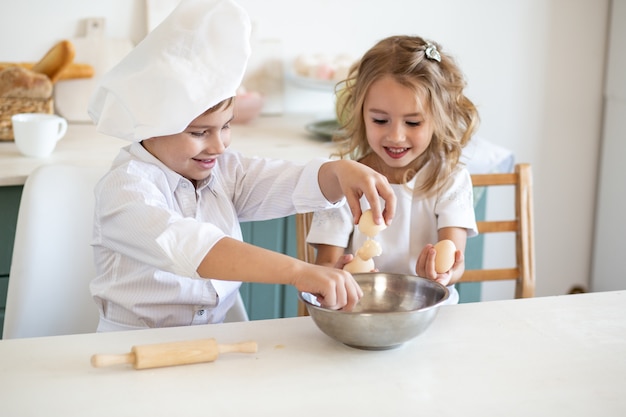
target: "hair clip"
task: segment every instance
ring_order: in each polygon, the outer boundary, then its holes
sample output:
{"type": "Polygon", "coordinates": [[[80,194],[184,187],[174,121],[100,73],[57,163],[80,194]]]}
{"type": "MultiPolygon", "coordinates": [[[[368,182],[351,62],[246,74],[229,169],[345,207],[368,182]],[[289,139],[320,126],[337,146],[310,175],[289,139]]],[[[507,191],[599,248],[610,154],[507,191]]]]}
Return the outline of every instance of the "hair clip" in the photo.
{"type": "Polygon", "coordinates": [[[434,44],[428,43],[425,50],[425,54],[428,59],[434,60],[438,62],[441,62],[441,57],[439,52],[434,44]]]}

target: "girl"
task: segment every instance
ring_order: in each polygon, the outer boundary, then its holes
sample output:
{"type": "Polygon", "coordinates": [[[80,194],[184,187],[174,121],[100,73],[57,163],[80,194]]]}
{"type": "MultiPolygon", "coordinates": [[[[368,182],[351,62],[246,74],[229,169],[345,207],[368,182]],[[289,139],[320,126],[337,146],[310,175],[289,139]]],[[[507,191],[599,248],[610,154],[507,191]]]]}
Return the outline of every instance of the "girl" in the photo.
{"type": "MultiPolygon", "coordinates": [[[[413,274],[435,280],[450,288],[450,303],[458,301],[458,294],[453,286],[464,273],[464,253],[467,237],[477,234],[473,206],[472,185],[469,173],[459,161],[463,147],[467,144],[479,123],[476,107],[463,93],[465,82],[461,72],[452,58],[441,51],[440,46],[416,36],[392,36],[377,43],[351,69],[347,79],[338,86],[337,113],[343,131],[337,138],[342,146],[341,158],[348,156],[386,176],[394,189],[398,204],[393,223],[375,237],[382,247],[383,253],[374,259],[377,270],[392,273],[413,274]],[[451,239],[457,248],[454,263],[450,270],[438,274],[435,270],[435,251],[432,244],[444,239],[451,239]]],[[[306,241],[317,248],[316,264],[342,268],[367,238],[353,224],[348,209],[339,208],[316,212],[306,241]]],[[[362,211],[368,207],[367,201],[361,200],[362,211]]]]}

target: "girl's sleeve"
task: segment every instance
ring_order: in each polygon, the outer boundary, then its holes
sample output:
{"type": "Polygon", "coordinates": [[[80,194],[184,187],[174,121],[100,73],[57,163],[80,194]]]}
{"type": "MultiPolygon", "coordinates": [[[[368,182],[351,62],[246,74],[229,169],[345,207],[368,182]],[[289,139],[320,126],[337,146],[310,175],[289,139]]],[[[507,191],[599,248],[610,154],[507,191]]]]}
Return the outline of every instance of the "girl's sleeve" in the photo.
{"type": "Polygon", "coordinates": [[[449,178],[447,185],[443,189],[438,198],[436,203],[435,212],[437,216],[437,228],[456,227],[467,229],[468,237],[478,235],[473,200],[473,189],[470,174],[465,168],[456,170],[449,178]]]}
{"type": "Polygon", "coordinates": [[[307,243],[314,244],[323,244],[347,248],[349,243],[350,237],[354,228],[352,215],[347,204],[338,208],[331,208],[314,212],[310,230],[307,236],[307,243]]]}

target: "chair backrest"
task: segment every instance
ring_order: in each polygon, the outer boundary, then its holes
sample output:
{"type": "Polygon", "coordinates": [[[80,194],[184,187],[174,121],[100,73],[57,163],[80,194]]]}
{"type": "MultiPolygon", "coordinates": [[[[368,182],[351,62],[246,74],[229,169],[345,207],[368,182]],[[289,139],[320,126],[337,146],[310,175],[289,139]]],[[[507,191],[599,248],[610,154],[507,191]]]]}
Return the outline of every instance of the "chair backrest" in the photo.
{"type": "Polygon", "coordinates": [[[460,282],[477,282],[511,280],[515,280],[515,298],[526,298],[534,296],[535,286],[534,231],[532,173],[530,164],[521,163],[515,165],[514,173],[476,174],[472,175],[472,180],[474,187],[497,187],[508,186],[514,188],[514,209],[515,215],[513,219],[503,220],[486,220],[478,221],[478,230],[480,234],[497,233],[513,233],[515,237],[515,265],[509,268],[466,270],[460,282]]]}
{"type": "MultiPolygon", "coordinates": [[[[478,221],[478,229],[480,234],[509,232],[515,234],[516,265],[509,268],[466,270],[460,282],[484,282],[489,281],[516,280],[515,298],[534,297],[535,284],[534,237],[532,190],[532,174],[530,164],[521,163],[514,166],[514,173],[472,174],[473,187],[511,186],[515,191],[514,205],[515,211],[515,218],[508,220],[484,220],[478,221]]],[[[315,261],[314,248],[306,243],[306,239],[312,218],[312,213],[296,214],[297,257],[301,260],[311,263],[315,261]]],[[[306,309],[300,302],[298,310],[298,315],[306,315],[306,309]]]]}
{"type": "Polygon", "coordinates": [[[30,174],[24,186],[18,214],[13,254],[9,278],[5,315],[3,339],[94,332],[97,327],[99,315],[88,288],[90,280],[95,276],[95,270],[91,245],[94,201],[94,187],[98,179],[104,174],[106,167],[98,168],[56,164],[40,166],[30,174]]]}

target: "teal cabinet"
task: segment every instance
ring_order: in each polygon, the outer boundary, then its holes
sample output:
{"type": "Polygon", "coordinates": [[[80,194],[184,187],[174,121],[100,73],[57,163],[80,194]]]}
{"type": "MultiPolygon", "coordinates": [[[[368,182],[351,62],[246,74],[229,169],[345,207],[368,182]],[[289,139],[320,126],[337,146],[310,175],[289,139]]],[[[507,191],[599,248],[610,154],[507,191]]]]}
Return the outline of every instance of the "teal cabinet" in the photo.
{"type": "MultiPolygon", "coordinates": [[[[251,320],[293,317],[297,316],[298,299],[296,290],[293,286],[250,283],[243,283],[241,289],[242,297],[251,320]]],[[[15,228],[23,186],[0,187],[0,336],[2,332],[11,259],[15,234],[15,228]]],[[[296,257],[296,246],[295,215],[286,218],[264,221],[241,223],[244,241],[264,248],[296,257]]],[[[466,251],[466,262],[468,268],[481,268],[482,261],[483,235],[468,239],[466,251]]],[[[457,284],[460,296],[460,302],[469,302],[480,301],[481,283],[476,283],[457,284]]],[[[478,193],[476,203],[477,218],[483,218],[486,204],[486,196],[478,193]]]]}
{"type": "MultiPolygon", "coordinates": [[[[241,289],[241,293],[251,320],[290,317],[297,317],[297,292],[293,286],[243,283],[241,289]]],[[[242,223],[242,229],[244,241],[264,248],[296,257],[296,248],[295,215],[287,218],[258,222],[242,223]]],[[[484,235],[479,235],[468,239],[465,254],[467,269],[481,269],[483,261],[483,253],[484,235]]],[[[457,285],[461,303],[481,301],[481,283],[462,283],[457,285]]],[[[483,188],[475,191],[475,209],[477,219],[483,219],[486,207],[486,192],[483,188]]]]}
{"type": "MultiPolygon", "coordinates": [[[[482,268],[483,260],[484,235],[480,235],[467,239],[465,254],[466,269],[478,269],[482,268]]],[[[463,303],[480,301],[482,284],[480,283],[460,283],[455,285],[459,293],[459,302],[463,303]]],[[[486,191],[483,187],[474,189],[475,207],[475,211],[477,220],[481,220],[485,218],[486,202],[486,191]]]]}
{"type": "MultiPolygon", "coordinates": [[[[297,316],[297,291],[293,286],[250,283],[243,283],[240,291],[245,305],[251,320],[292,317],[297,316]]],[[[285,218],[256,222],[241,223],[244,241],[270,250],[296,257],[296,248],[295,215],[285,218]]]]}
{"type": "Polygon", "coordinates": [[[0,337],[2,333],[8,283],[15,231],[19,206],[23,187],[21,186],[7,186],[5,187],[0,187],[0,337]]]}
{"type": "MultiPolygon", "coordinates": [[[[297,313],[297,292],[294,287],[283,285],[257,284],[244,283],[240,290],[251,320],[290,317],[295,317],[297,313]]],[[[0,337],[2,333],[10,269],[17,218],[23,186],[2,186],[0,190],[0,337]]],[[[295,226],[295,216],[285,218],[259,222],[242,223],[242,229],[245,241],[265,248],[290,255],[296,257],[295,226]]]]}

